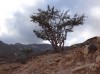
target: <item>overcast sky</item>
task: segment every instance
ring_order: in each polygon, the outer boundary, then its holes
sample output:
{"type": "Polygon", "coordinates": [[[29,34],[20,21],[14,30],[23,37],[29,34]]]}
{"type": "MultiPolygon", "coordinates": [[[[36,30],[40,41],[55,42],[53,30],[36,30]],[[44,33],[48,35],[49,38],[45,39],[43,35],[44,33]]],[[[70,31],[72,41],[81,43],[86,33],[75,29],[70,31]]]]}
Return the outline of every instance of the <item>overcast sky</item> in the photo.
{"type": "Polygon", "coordinates": [[[54,7],[60,10],[70,10],[69,14],[70,13],[72,15],[76,13],[80,14],[81,16],[84,13],[87,17],[85,18],[85,22],[83,26],[76,27],[74,28],[74,32],[70,33],[68,33],[67,40],[65,43],[65,45],[69,45],[82,42],[89,38],[96,36],[100,36],[100,0],[0,0],[0,40],[6,43],[12,44],[13,43],[21,43],[25,44],[38,43],[48,43],[47,41],[43,41],[40,39],[35,36],[37,35],[34,35],[33,30],[35,28],[35,24],[31,22],[30,21],[30,15],[36,12],[38,8],[45,9],[46,9],[48,4],[51,6],[56,6],[54,7]]]}

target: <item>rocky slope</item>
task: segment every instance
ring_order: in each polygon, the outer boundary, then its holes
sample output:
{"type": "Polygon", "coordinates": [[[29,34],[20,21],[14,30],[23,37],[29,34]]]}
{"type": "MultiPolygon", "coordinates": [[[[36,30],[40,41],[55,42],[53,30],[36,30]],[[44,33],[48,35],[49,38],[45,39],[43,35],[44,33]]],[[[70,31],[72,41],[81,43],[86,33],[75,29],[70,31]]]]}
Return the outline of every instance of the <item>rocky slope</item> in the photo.
{"type": "Polygon", "coordinates": [[[6,64],[1,64],[0,67],[0,74],[100,74],[100,37],[95,37],[90,39],[89,39],[86,41],[80,44],[76,44],[71,46],[72,47],[67,47],[65,51],[61,53],[55,53],[47,54],[43,54],[39,56],[31,57],[33,58],[29,60],[26,64],[14,63],[8,64],[10,63],[6,64]]]}

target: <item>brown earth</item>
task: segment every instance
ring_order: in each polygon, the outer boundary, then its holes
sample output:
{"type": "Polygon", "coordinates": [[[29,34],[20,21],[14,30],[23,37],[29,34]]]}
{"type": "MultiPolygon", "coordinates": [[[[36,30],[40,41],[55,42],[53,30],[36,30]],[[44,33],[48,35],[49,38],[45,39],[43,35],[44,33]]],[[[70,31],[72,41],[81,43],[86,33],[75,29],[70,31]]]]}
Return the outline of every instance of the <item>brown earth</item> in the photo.
{"type": "Polygon", "coordinates": [[[66,48],[66,50],[64,52],[60,53],[44,54],[37,56],[31,58],[33,59],[30,59],[27,63],[23,64],[17,63],[12,63],[0,64],[0,74],[100,74],[100,37],[95,37],[90,39],[89,39],[83,43],[79,44],[73,45],[70,47],[66,48]]]}

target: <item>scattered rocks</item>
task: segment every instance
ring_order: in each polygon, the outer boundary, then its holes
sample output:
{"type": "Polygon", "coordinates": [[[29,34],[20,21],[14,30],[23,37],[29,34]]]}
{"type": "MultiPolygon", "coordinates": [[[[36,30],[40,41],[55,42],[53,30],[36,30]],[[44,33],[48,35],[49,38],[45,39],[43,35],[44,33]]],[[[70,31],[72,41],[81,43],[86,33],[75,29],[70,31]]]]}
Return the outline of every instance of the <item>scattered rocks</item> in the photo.
{"type": "MultiPolygon", "coordinates": [[[[80,47],[79,45],[81,44],[76,45],[71,48],[69,46],[69,48],[66,52],[62,53],[55,53],[45,54],[38,56],[37,56],[34,58],[33,58],[26,63],[24,64],[20,64],[20,66],[13,66],[11,65],[7,67],[5,63],[5,67],[3,68],[4,67],[0,65],[0,74],[100,74],[100,44],[97,43],[100,42],[100,38],[93,38],[93,41],[92,38],[87,41],[88,43],[86,44],[82,44],[82,42],[80,47]],[[4,72],[5,70],[6,72],[6,73],[4,72]]],[[[25,59],[22,59],[22,63],[26,62],[25,61],[25,59]]]]}

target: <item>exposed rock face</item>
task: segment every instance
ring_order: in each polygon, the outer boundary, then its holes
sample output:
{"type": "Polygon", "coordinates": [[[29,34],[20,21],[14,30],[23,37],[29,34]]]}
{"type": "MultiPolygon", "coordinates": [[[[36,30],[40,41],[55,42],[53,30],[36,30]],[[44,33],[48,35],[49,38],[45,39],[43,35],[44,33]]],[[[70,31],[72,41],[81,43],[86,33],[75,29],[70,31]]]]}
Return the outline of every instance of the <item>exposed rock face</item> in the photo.
{"type": "Polygon", "coordinates": [[[92,44],[90,44],[88,48],[88,53],[94,53],[98,48],[97,49],[96,45],[92,44]]]}
{"type": "Polygon", "coordinates": [[[89,45],[85,45],[84,52],[83,51],[84,55],[88,55],[90,53],[95,53],[98,48],[95,44],[91,44],[89,45]]]}

